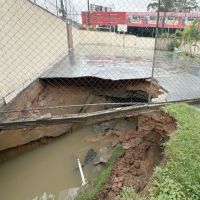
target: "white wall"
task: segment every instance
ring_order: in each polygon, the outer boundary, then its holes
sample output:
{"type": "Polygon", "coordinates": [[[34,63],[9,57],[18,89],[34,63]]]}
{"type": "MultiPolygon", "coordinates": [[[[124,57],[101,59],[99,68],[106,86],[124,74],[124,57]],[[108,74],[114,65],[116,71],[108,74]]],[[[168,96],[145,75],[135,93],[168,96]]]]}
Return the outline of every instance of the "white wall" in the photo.
{"type": "Polygon", "coordinates": [[[5,96],[17,88],[26,81],[30,81],[36,77],[41,73],[48,68],[50,64],[56,62],[67,54],[67,40],[66,25],[64,21],[33,4],[27,0],[1,0],[0,3],[0,81],[0,98],[5,96]]]}

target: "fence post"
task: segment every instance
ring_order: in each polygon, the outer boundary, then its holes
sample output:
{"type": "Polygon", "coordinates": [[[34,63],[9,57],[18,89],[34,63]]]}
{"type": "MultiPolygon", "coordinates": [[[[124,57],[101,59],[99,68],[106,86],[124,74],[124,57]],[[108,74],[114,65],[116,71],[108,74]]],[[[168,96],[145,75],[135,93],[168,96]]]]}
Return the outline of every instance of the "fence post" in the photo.
{"type": "Polygon", "coordinates": [[[152,68],[151,79],[149,91],[149,96],[148,101],[149,105],[151,103],[152,95],[152,91],[153,83],[155,68],[156,60],[157,46],[158,38],[159,24],[160,14],[160,10],[161,0],[158,0],[158,4],[157,19],[157,23],[156,28],[155,39],[154,50],[153,61],[152,68]]]}
{"type": "Polygon", "coordinates": [[[73,38],[72,27],[72,23],[70,21],[68,14],[68,1],[66,1],[66,8],[65,10],[63,0],[59,0],[61,1],[61,8],[62,16],[66,23],[67,36],[68,48],[68,54],[70,55],[73,51],[73,38]]]}

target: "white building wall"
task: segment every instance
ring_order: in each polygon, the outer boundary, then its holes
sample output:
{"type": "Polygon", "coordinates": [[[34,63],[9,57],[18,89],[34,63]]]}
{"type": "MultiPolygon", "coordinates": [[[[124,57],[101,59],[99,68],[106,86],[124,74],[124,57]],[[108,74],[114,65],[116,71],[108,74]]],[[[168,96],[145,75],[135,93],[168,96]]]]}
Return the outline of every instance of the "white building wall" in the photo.
{"type": "Polygon", "coordinates": [[[35,5],[27,0],[1,0],[0,3],[0,81],[0,99],[4,97],[16,89],[26,82],[29,82],[38,76],[49,67],[49,65],[57,61],[66,55],[68,51],[66,25],[64,21],[35,5]]]}

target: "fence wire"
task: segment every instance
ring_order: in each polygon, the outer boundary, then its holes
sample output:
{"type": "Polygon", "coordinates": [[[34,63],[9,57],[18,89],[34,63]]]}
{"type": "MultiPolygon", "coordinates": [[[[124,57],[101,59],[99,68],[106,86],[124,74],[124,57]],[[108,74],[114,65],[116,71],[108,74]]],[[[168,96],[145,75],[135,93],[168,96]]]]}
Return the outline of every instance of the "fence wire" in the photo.
{"type": "Polygon", "coordinates": [[[4,121],[13,118],[35,117],[84,113],[99,111],[123,106],[180,101],[200,98],[200,80],[199,43],[200,39],[199,24],[200,16],[199,1],[139,0],[100,0],[1,0],[0,5],[0,73],[1,78],[0,85],[0,120],[4,121]]]}

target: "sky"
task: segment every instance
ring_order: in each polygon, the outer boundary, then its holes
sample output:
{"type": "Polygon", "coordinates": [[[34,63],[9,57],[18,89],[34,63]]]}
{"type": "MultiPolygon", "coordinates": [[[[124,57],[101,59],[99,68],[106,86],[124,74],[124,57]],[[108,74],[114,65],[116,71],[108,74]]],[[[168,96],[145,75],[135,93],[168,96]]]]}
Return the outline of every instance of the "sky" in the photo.
{"type": "MultiPolygon", "coordinates": [[[[114,11],[124,11],[128,12],[141,11],[146,11],[146,10],[148,3],[154,1],[152,0],[89,0],[91,4],[95,4],[105,6],[110,6],[112,7],[114,11]]],[[[65,2],[71,3],[71,6],[72,4],[76,11],[76,12],[81,13],[81,11],[86,11],[87,9],[87,0],[62,0],[65,2]]],[[[36,2],[40,5],[44,7],[46,7],[50,10],[54,10],[55,12],[56,0],[36,0],[36,2]]],[[[57,0],[57,4],[60,5],[60,0],[57,0]]],[[[31,0],[33,1],[35,0],[31,0]]]]}
{"type": "MultiPolygon", "coordinates": [[[[136,12],[143,12],[147,10],[147,6],[150,2],[157,1],[155,0],[89,0],[90,3],[91,4],[93,4],[105,6],[112,7],[113,11],[136,12]]],[[[62,0],[67,3],[74,9],[70,12],[73,13],[73,14],[71,18],[75,21],[79,23],[81,23],[81,12],[83,11],[87,11],[87,2],[88,0],[62,0]]],[[[47,9],[51,12],[55,14],[57,14],[56,3],[56,1],[59,8],[60,6],[60,0],[31,0],[31,1],[35,2],[34,1],[39,5],[47,9]]]]}

